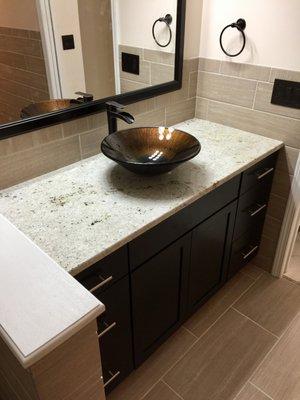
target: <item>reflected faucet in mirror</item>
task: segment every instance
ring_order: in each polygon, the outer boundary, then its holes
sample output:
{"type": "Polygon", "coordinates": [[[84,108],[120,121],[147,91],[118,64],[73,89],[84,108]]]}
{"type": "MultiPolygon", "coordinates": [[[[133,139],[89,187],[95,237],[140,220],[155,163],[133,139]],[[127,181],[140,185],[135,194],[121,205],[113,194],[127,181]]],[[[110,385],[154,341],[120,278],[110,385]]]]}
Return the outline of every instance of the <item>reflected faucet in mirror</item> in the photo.
{"type": "Polygon", "coordinates": [[[124,121],[129,124],[132,124],[135,120],[133,116],[129,113],[121,110],[124,109],[124,106],[116,102],[112,101],[106,103],[109,134],[116,132],[118,130],[117,125],[117,118],[118,118],[124,121]]]}
{"type": "Polygon", "coordinates": [[[79,91],[78,91],[76,92],[75,93],[75,94],[80,96],[82,96],[76,99],[76,100],[80,102],[86,103],[94,100],[92,99],[94,98],[92,94],[87,93],[79,91]]]}

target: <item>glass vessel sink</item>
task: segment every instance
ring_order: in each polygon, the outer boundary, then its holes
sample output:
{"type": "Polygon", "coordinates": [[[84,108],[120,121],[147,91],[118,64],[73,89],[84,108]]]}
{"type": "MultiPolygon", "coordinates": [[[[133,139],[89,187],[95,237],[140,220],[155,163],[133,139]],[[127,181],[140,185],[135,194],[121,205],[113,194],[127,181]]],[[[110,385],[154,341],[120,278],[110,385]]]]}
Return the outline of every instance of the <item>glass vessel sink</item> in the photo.
{"type": "Polygon", "coordinates": [[[68,108],[81,104],[81,102],[75,99],[53,99],[51,100],[47,100],[36,103],[31,104],[27,106],[21,110],[21,118],[26,118],[35,116],[68,108]]]}
{"type": "Polygon", "coordinates": [[[190,134],[173,128],[157,127],[148,128],[142,127],[118,131],[105,137],[101,144],[101,150],[105,155],[130,171],[140,174],[154,175],[167,172],[175,168],[180,164],[193,158],[200,152],[201,146],[198,140],[190,134]]]}

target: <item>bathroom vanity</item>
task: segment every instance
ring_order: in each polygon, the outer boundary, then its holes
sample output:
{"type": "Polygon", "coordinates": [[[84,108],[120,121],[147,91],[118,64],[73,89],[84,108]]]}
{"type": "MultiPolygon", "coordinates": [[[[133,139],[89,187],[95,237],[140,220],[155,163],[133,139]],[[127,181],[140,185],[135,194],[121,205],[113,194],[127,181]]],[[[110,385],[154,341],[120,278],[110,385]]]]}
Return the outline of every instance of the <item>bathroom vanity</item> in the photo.
{"type": "Polygon", "coordinates": [[[101,155],[86,160],[1,192],[0,197],[0,211],[4,215],[104,304],[107,310],[98,319],[98,331],[101,354],[104,385],[107,393],[136,368],[192,314],[232,276],[255,256],[258,250],[274,172],[278,150],[283,146],[282,142],[205,121],[194,119],[176,126],[195,135],[202,145],[200,155],[168,174],[154,177],[137,176],[123,169],[101,155]]]}

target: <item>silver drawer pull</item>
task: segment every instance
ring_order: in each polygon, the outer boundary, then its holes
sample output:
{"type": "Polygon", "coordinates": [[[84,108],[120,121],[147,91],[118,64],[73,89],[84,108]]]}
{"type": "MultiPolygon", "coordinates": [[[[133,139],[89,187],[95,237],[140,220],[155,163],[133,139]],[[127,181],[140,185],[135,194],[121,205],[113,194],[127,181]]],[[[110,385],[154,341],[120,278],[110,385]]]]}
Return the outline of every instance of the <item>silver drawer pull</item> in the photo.
{"type": "Polygon", "coordinates": [[[103,279],[100,275],[99,277],[104,280],[103,281],[91,289],[90,290],[91,294],[92,293],[98,289],[104,286],[109,283],[109,282],[113,280],[113,276],[111,276],[106,279],[103,279]]]}
{"type": "Polygon", "coordinates": [[[274,168],[272,167],[268,169],[264,172],[258,175],[257,176],[257,180],[259,180],[266,176],[267,175],[274,171],[274,168]]]}
{"type": "Polygon", "coordinates": [[[267,207],[267,204],[259,205],[258,203],[258,208],[255,210],[251,212],[250,211],[250,216],[252,217],[259,213],[267,207]]]}
{"type": "Polygon", "coordinates": [[[102,337],[115,327],[116,327],[117,324],[115,323],[117,322],[113,322],[112,324],[106,327],[106,329],[105,329],[101,332],[98,334],[98,338],[101,338],[102,337]]]}
{"type": "Polygon", "coordinates": [[[247,253],[246,254],[242,253],[244,261],[246,259],[251,255],[257,250],[259,246],[257,245],[254,247],[247,253]]]}
{"type": "Polygon", "coordinates": [[[120,374],[120,371],[117,371],[115,374],[110,371],[109,372],[110,376],[111,374],[111,378],[105,383],[104,384],[104,388],[114,381],[120,374]]]}

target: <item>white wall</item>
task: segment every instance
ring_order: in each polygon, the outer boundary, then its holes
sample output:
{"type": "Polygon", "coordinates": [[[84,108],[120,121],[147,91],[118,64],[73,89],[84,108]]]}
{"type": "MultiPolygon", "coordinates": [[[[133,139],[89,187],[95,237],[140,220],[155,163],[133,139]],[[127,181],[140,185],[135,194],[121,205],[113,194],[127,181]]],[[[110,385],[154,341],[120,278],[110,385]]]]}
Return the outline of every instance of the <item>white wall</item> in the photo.
{"type": "Polygon", "coordinates": [[[20,29],[32,30],[39,31],[39,26],[35,0],[0,0],[0,26],[4,27],[8,27],[20,29]]]}
{"type": "Polygon", "coordinates": [[[52,17],[59,71],[62,90],[62,94],[64,98],[72,98],[76,97],[74,93],[77,91],[86,91],[84,66],[83,61],[80,28],[78,6],[77,0],[50,0],[51,11],[52,17]],[[69,50],[63,50],[61,35],[74,34],[75,49],[69,50]]]}
{"type": "MultiPolygon", "coordinates": [[[[164,51],[169,52],[175,52],[176,21],[177,0],[116,0],[116,5],[118,10],[119,28],[119,44],[164,51]],[[173,36],[171,44],[166,48],[160,48],[154,41],[152,37],[152,26],[154,21],[160,17],[164,16],[169,13],[173,16],[173,21],[171,25],[173,36]]],[[[156,32],[163,44],[168,40],[169,34],[165,24],[158,22],[156,32]]]]}
{"type": "MultiPolygon", "coordinates": [[[[230,59],[237,62],[243,62],[296,70],[300,70],[300,0],[203,0],[203,13],[200,52],[201,57],[220,59],[230,59]],[[219,44],[219,36],[221,31],[224,26],[237,20],[239,18],[244,18],[247,23],[246,33],[247,37],[247,43],[246,48],[241,55],[233,59],[227,57],[221,50],[219,44]]],[[[230,43],[232,47],[240,45],[236,29],[229,28],[230,33],[224,37],[224,43],[230,43]]]]}
{"type": "Polygon", "coordinates": [[[186,0],[186,16],[185,37],[184,56],[186,59],[195,58],[199,57],[199,52],[201,36],[201,28],[202,14],[203,0],[186,0]]]}

